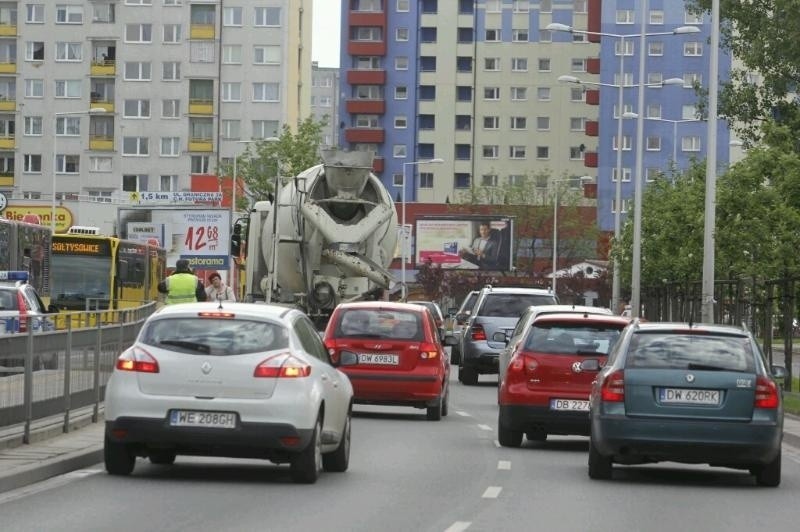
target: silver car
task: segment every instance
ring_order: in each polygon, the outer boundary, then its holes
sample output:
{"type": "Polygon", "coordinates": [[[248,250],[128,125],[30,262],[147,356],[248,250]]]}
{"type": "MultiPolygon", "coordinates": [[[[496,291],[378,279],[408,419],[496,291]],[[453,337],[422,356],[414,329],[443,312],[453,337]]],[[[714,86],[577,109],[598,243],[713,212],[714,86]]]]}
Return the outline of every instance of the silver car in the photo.
{"type": "Polygon", "coordinates": [[[499,341],[505,342],[505,347],[500,352],[498,366],[498,383],[501,385],[504,379],[507,367],[513,353],[536,317],[548,313],[568,313],[613,315],[613,313],[609,308],[577,305],[541,305],[528,307],[518,321],[514,329],[510,334],[500,331],[495,333],[495,339],[499,341]]]}
{"type": "MultiPolygon", "coordinates": [[[[314,483],[321,470],[343,472],[349,467],[352,388],[348,377],[334,366],[311,320],[303,312],[276,305],[213,302],[167,305],[147,319],[134,344],[120,355],[105,392],[105,468],[111,475],[129,475],[134,469],[136,456],[147,457],[154,464],[172,464],[177,455],[193,455],[268,459],[275,463],[289,463],[294,482],[314,483]]],[[[355,356],[343,355],[338,365],[355,364],[355,356]]]]}

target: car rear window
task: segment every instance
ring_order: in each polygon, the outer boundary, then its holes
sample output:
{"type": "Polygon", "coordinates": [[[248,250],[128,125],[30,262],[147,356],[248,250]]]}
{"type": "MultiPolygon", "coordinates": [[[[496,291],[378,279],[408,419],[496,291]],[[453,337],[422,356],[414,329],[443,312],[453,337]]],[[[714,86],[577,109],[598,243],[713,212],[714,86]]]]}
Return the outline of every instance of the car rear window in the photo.
{"type": "Polygon", "coordinates": [[[642,332],[633,335],[626,360],[626,367],[639,368],[652,368],[754,372],[754,358],[748,338],[737,336],[694,334],[666,334],[662,332],[646,333],[642,332]]]}
{"type": "Polygon", "coordinates": [[[169,318],[154,320],[144,326],[139,341],[148,345],[185,353],[218,356],[238,355],[287,348],[289,344],[289,332],[284,326],[275,323],[238,319],[207,319],[188,317],[184,318],[169,318]]]}
{"type": "Polygon", "coordinates": [[[419,313],[397,310],[376,310],[350,309],[342,311],[335,332],[336,337],[349,338],[372,338],[419,341],[424,340],[424,332],[419,313]]]}
{"type": "Polygon", "coordinates": [[[0,289],[0,310],[11,310],[18,311],[18,305],[16,291],[15,289],[11,290],[0,289]]]}
{"type": "Polygon", "coordinates": [[[538,305],[552,305],[557,303],[551,295],[517,294],[504,294],[494,293],[492,294],[487,294],[478,312],[478,316],[493,317],[520,317],[529,306],[538,305]]]}
{"type": "Polygon", "coordinates": [[[553,324],[536,325],[531,328],[525,339],[524,350],[551,354],[584,355],[607,355],[618,339],[621,331],[622,327],[604,326],[576,326],[553,324]]]}

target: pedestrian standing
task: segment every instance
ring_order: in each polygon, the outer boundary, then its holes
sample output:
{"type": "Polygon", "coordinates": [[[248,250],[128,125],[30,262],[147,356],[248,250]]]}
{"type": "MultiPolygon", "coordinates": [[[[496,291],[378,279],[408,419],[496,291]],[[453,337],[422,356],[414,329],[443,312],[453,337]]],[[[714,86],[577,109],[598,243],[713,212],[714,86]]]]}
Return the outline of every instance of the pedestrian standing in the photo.
{"type": "Polygon", "coordinates": [[[179,259],[176,263],[175,272],[164,280],[158,284],[158,292],[167,294],[165,304],[169,305],[171,304],[204,301],[207,299],[206,292],[202,282],[197,276],[193,274],[190,268],[188,259],[179,259]]]}
{"type": "Polygon", "coordinates": [[[235,293],[232,287],[228,286],[222,281],[219,273],[213,272],[208,278],[210,285],[205,289],[208,302],[209,301],[236,301],[235,293]]]}

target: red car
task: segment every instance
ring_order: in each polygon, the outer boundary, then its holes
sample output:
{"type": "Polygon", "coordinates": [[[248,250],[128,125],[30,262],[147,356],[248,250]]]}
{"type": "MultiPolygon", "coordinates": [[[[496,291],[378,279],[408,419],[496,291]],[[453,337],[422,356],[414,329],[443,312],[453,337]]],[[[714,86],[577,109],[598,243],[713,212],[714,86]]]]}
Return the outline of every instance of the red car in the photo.
{"type": "Polygon", "coordinates": [[[526,334],[512,353],[505,377],[499,388],[498,440],[502,446],[520,447],[523,434],[531,441],[544,441],[548,434],[571,435],[589,435],[589,397],[596,372],[586,372],[581,369],[581,362],[588,358],[597,359],[603,365],[629,319],[612,315],[563,313],[552,313],[535,318],[526,334]]]}
{"type": "Polygon", "coordinates": [[[340,304],[334,311],[324,334],[324,342],[335,365],[344,350],[358,355],[358,364],[339,368],[349,376],[354,390],[354,402],[358,404],[397,405],[426,409],[428,420],[439,420],[448,413],[448,396],[449,364],[432,313],[425,307],[413,304],[377,301],[340,304]]]}

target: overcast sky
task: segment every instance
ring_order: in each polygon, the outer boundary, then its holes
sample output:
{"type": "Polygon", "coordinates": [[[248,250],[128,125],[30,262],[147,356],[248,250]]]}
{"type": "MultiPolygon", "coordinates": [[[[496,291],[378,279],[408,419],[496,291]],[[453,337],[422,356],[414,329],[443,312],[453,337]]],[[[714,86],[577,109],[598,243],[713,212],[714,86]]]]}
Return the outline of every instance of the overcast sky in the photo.
{"type": "Polygon", "coordinates": [[[312,60],[317,61],[320,67],[339,67],[340,36],[341,0],[313,0],[313,21],[312,60]]]}

